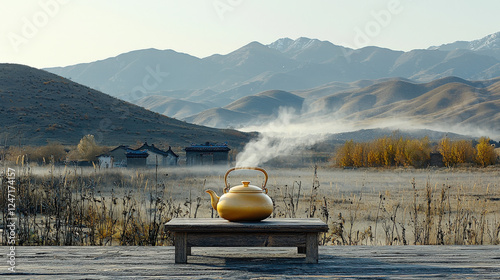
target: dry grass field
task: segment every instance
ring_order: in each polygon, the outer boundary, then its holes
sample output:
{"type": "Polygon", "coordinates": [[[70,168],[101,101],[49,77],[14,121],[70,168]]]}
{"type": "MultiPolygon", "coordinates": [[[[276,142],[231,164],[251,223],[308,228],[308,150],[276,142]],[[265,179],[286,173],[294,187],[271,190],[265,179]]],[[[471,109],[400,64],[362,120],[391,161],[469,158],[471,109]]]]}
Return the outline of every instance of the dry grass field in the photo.
{"type": "MultiPolygon", "coordinates": [[[[335,169],[324,165],[297,169],[265,167],[269,175],[267,187],[275,205],[273,217],[317,217],[328,223],[330,231],[321,236],[321,245],[386,245],[455,244],[459,245],[478,244],[500,244],[500,167],[483,168],[397,169],[335,169]]],[[[227,167],[149,169],[141,170],[119,169],[104,170],[75,167],[37,167],[15,166],[16,174],[16,217],[18,221],[18,245],[171,245],[172,238],[163,228],[162,224],[175,217],[216,217],[217,213],[210,207],[210,196],[203,191],[209,188],[221,195],[224,187],[224,177],[227,167]]],[[[232,186],[239,185],[241,180],[251,180],[251,184],[260,186],[265,181],[261,172],[242,170],[230,173],[228,181],[232,186]]],[[[0,220],[1,228],[5,229],[9,218],[7,189],[7,181],[5,176],[2,181],[0,206],[2,210],[0,220]]],[[[1,245],[7,245],[7,231],[3,230],[1,245]]]]}

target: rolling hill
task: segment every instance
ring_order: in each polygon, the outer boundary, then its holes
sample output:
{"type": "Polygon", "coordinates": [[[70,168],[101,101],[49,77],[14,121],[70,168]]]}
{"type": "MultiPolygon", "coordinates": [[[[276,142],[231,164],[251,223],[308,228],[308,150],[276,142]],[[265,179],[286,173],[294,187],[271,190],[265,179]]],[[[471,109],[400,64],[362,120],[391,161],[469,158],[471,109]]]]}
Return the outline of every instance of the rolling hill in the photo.
{"type": "Polygon", "coordinates": [[[205,110],[209,109],[209,106],[203,104],[167,97],[154,95],[145,97],[135,102],[138,105],[154,112],[160,113],[160,114],[178,119],[182,119],[196,114],[205,110]]]}
{"type": "Polygon", "coordinates": [[[138,141],[142,142],[146,140],[155,143],[179,147],[183,147],[192,143],[219,142],[228,142],[229,146],[240,147],[250,140],[251,135],[232,130],[222,130],[195,125],[167,117],[116,98],[48,72],[26,66],[13,64],[0,64],[0,113],[2,142],[8,145],[41,145],[51,141],[56,141],[68,145],[76,145],[83,135],[93,134],[100,145],[134,144],[138,141]]]}
{"type": "MultiPolygon", "coordinates": [[[[417,83],[401,78],[390,78],[375,80],[365,80],[349,83],[335,82],[307,90],[289,92],[274,90],[243,97],[223,107],[213,107],[183,119],[188,122],[218,128],[242,128],[246,126],[264,124],[277,117],[281,108],[293,108],[294,115],[303,122],[315,122],[316,119],[344,121],[352,124],[357,123],[357,128],[382,127],[388,122],[397,122],[404,127],[406,122],[419,128],[428,128],[448,132],[453,128],[461,134],[469,135],[487,131],[492,133],[488,135],[500,135],[500,78],[478,81],[471,81],[451,76],[424,83],[417,83]],[[459,130],[469,128],[469,132],[459,130]]],[[[162,104],[159,100],[154,104],[162,104]]]]}
{"type": "Polygon", "coordinates": [[[304,99],[303,98],[288,92],[276,90],[262,92],[256,95],[243,97],[222,108],[213,108],[199,113],[185,119],[187,122],[206,125],[208,126],[221,128],[234,127],[239,127],[250,124],[259,124],[277,117],[281,108],[293,109],[297,114],[301,111],[304,99]]]}
{"type": "MultiPolygon", "coordinates": [[[[378,123],[381,128],[384,122],[397,121],[407,121],[409,125],[414,124],[421,128],[424,127],[442,131],[459,131],[465,135],[471,135],[486,131],[489,135],[500,136],[500,78],[482,81],[469,81],[456,77],[448,77],[427,83],[413,83],[405,80],[395,79],[379,83],[357,90],[339,92],[319,98],[310,105],[310,109],[307,113],[312,116],[329,116],[333,119],[343,119],[347,121],[356,121],[372,125],[378,123]]],[[[311,95],[316,90],[311,90],[311,95]]],[[[324,91],[321,87],[318,91],[324,91]]]]}

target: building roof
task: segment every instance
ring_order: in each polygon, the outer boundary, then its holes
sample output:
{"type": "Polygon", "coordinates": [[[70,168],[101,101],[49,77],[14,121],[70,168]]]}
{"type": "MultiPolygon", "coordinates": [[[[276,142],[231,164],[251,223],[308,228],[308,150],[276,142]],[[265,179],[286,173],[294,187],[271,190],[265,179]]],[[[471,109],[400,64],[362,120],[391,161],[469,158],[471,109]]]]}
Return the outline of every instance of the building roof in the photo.
{"type": "Polygon", "coordinates": [[[150,155],[146,152],[148,151],[139,151],[135,150],[127,149],[126,156],[128,158],[146,158],[150,155]]]}
{"type": "Polygon", "coordinates": [[[204,143],[206,144],[193,144],[189,147],[186,147],[185,149],[186,153],[188,151],[203,151],[207,152],[214,151],[229,151],[231,150],[227,145],[226,143],[222,144],[212,144],[208,142],[204,143]]]}
{"type": "Polygon", "coordinates": [[[136,151],[142,150],[146,150],[162,155],[167,156],[170,154],[176,157],[180,157],[178,155],[173,152],[170,146],[169,145],[169,149],[166,151],[160,149],[154,146],[154,144],[150,145],[146,144],[148,143],[146,141],[142,146],[136,149],[136,151]]]}
{"type": "Polygon", "coordinates": [[[126,151],[129,150],[129,147],[125,145],[121,145],[107,152],[96,156],[97,158],[102,157],[107,157],[111,156],[111,153],[119,149],[122,149],[126,151]]]}
{"type": "Polygon", "coordinates": [[[115,148],[110,151],[109,152],[109,153],[117,150],[120,149],[126,150],[129,149],[129,146],[125,145],[121,145],[115,148]]]}

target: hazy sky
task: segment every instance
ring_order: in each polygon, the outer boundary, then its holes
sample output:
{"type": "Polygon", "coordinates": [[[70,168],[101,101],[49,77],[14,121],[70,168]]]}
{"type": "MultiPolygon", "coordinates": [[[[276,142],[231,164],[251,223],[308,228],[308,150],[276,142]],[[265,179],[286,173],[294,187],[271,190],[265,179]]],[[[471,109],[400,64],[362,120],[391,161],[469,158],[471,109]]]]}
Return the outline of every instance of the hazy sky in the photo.
{"type": "Polygon", "coordinates": [[[143,48],[172,49],[202,58],[217,53],[226,54],[252,41],[268,44],[280,38],[287,37],[291,38],[306,37],[329,41],[335,44],[355,48],[372,45],[399,50],[409,50],[462,40],[473,40],[500,31],[500,0],[473,1],[469,0],[356,0],[343,1],[321,0],[119,0],[0,0],[0,62],[27,64],[34,67],[64,66],[84,62],[89,62],[115,56],[121,53],[143,48]]]}

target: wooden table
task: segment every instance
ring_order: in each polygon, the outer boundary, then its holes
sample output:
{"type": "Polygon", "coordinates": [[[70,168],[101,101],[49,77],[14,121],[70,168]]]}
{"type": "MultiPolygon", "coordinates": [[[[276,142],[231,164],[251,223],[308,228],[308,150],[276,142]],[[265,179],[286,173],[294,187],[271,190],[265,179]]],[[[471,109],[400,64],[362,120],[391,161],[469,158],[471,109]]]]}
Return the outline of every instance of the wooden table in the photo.
{"type": "Polygon", "coordinates": [[[176,218],[168,222],[165,226],[167,230],[174,233],[175,259],[175,263],[187,263],[187,256],[191,254],[191,247],[298,247],[298,253],[306,254],[305,263],[318,263],[318,233],[328,231],[328,225],[318,219],[268,219],[258,222],[232,222],[222,219],[200,219],[176,218]]]}

